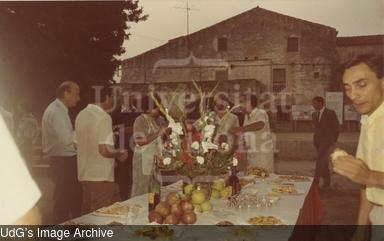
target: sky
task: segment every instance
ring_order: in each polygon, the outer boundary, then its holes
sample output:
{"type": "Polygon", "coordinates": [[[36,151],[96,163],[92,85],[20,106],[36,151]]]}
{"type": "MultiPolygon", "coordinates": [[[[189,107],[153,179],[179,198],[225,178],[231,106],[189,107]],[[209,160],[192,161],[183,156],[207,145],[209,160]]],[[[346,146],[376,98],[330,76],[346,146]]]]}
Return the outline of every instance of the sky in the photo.
{"type": "MultiPolygon", "coordinates": [[[[384,34],[384,0],[189,0],[190,14],[190,33],[192,33],[215,24],[221,21],[251,9],[257,6],[290,16],[333,27],[338,31],[338,36],[346,36],[367,35],[384,34]]],[[[171,39],[187,34],[187,14],[185,9],[187,5],[187,0],[140,0],[139,3],[144,9],[144,13],[150,15],[146,21],[137,23],[129,23],[130,27],[129,31],[131,34],[130,38],[124,42],[126,53],[121,57],[124,59],[135,56],[166,43],[171,39]]]]}

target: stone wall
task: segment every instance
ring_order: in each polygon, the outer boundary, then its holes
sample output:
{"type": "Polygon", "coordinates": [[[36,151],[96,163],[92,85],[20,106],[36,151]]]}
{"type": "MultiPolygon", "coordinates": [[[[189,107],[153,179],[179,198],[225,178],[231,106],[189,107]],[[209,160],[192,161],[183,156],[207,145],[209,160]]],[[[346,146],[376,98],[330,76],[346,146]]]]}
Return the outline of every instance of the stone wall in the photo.
{"type": "Polygon", "coordinates": [[[227,79],[236,83],[240,80],[256,80],[266,86],[266,90],[272,90],[273,69],[286,69],[286,91],[293,92],[294,97],[291,104],[295,103],[294,99],[300,104],[308,103],[313,96],[324,93],[329,87],[333,77],[336,58],[335,46],[337,33],[335,29],[325,26],[286,16],[260,8],[253,9],[187,36],[183,36],[169,41],[164,45],[133,58],[124,61],[123,66],[122,83],[141,83],[145,84],[158,83],[166,84],[181,82],[189,83],[193,80],[204,82],[215,81],[217,71],[227,71],[227,79]],[[297,37],[299,44],[298,51],[291,52],[287,51],[287,41],[288,37],[297,37]],[[220,38],[227,38],[227,51],[218,51],[218,43],[220,38]],[[314,72],[319,72],[319,77],[314,78],[314,72]]]}

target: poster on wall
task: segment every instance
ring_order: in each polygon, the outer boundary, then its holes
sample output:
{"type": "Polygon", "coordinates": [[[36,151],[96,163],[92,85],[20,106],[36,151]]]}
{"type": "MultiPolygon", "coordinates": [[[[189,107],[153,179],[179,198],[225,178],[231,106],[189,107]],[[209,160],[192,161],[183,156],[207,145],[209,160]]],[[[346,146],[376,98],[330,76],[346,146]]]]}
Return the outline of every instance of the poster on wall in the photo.
{"type": "Polygon", "coordinates": [[[344,105],[344,120],[347,121],[359,121],[361,117],[361,115],[359,113],[355,111],[354,107],[351,105],[344,105]]]}
{"type": "Polygon", "coordinates": [[[312,113],[314,112],[314,108],[310,105],[292,105],[292,119],[295,120],[312,120],[312,113]]]}
{"type": "Polygon", "coordinates": [[[326,107],[330,109],[335,111],[340,124],[344,123],[343,122],[343,92],[326,92],[326,96],[325,99],[326,103],[326,107]]]}

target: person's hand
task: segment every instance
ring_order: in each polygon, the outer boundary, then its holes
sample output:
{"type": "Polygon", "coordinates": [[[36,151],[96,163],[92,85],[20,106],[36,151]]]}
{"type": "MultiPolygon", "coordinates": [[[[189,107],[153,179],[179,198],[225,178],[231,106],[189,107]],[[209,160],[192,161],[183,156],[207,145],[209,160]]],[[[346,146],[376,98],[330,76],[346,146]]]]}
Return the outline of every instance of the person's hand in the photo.
{"type": "Polygon", "coordinates": [[[333,170],[337,173],[348,178],[353,181],[360,184],[366,184],[368,180],[370,172],[370,171],[363,161],[354,157],[350,155],[345,155],[347,156],[341,156],[337,158],[333,162],[333,170]]]}
{"type": "Polygon", "coordinates": [[[161,128],[159,132],[159,136],[168,136],[172,133],[172,129],[169,127],[165,127],[161,128]]]}
{"type": "Polygon", "coordinates": [[[119,153],[118,157],[116,158],[118,161],[123,162],[127,160],[128,156],[128,151],[126,150],[120,150],[119,153]]]}

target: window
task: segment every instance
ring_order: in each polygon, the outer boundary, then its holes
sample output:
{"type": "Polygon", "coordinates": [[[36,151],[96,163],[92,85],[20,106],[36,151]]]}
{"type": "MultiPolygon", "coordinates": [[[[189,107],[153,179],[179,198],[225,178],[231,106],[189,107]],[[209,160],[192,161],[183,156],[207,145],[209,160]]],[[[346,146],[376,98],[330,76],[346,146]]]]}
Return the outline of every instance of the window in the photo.
{"type": "Polygon", "coordinates": [[[215,80],[220,81],[224,80],[228,80],[228,70],[217,70],[215,73],[215,80]]]}
{"type": "Polygon", "coordinates": [[[227,51],[227,38],[225,37],[221,37],[223,38],[218,38],[218,51],[227,51]]]}
{"type": "Polygon", "coordinates": [[[299,44],[298,39],[297,37],[289,37],[287,41],[287,51],[291,52],[295,52],[298,51],[299,44]]]}
{"type": "Polygon", "coordinates": [[[273,69],[273,87],[272,85],[273,92],[278,93],[285,89],[286,87],[286,70],[284,69],[273,69]]]}
{"type": "Polygon", "coordinates": [[[314,79],[319,79],[320,75],[320,73],[318,72],[314,72],[314,79]]]}

